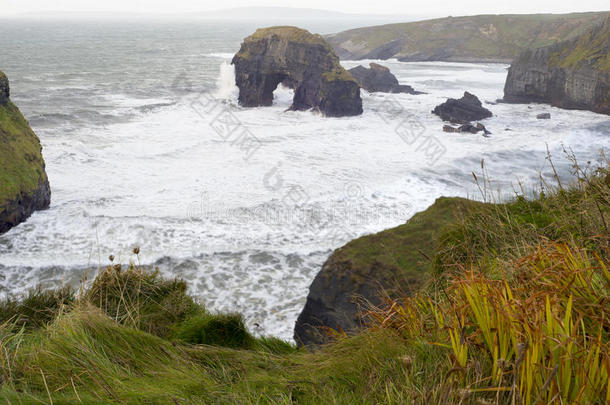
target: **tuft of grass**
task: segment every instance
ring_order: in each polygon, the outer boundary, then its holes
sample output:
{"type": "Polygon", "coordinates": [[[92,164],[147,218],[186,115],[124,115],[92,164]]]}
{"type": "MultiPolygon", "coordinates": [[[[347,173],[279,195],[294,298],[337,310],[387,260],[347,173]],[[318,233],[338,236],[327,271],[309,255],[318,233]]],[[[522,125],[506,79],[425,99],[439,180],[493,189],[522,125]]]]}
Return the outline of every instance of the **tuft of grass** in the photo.
{"type": "Polygon", "coordinates": [[[175,324],[204,311],[201,307],[187,294],[187,285],[185,281],[177,279],[164,279],[159,276],[158,271],[150,271],[145,268],[131,264],[125,268],[120,263],[103,269],[83,295],[83,299],[99,308],[118,323],[148,332],[161,337],[169,336],[175,324]]]}
{"type": "Polygon", "coordinates": [[[23,327],[28,330],[44,327],[55,319],[61,311],[74,303],[75,299],[75,292],[70,286],[66,286],[56,289],[46,290],[39,287],[29,290],[24,297],[20,298],[14,297],[8,297],[4,300],[0,301],[0,324],[10,324],[19,329],[23,327]]]}
{"type": "Polygon", "coordinates": [[[219,345],[234,348],[248,348],[252,347],[254,339],[248,332],[243,321],[243,316],[236,314],[222,314],[218,315],[204,314],[189,318],[178,326],[174,336],[185,343],[196,344],[219,345]]]}

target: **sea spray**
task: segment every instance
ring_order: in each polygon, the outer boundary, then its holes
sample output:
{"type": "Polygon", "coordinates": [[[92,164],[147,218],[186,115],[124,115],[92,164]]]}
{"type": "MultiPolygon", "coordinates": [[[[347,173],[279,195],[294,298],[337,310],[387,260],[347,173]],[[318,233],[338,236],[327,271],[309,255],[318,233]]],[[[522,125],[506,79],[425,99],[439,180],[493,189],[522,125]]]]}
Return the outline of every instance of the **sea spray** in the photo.
{"type": "Polygon", "coordinates": [[[234,66],[227,62],[223,62],[220,66],[219,76],[217,79],[217,90],[215,96],[219,99],[229,101],[237,99],[238,89],[235,82],[235,73],[234,66]]]}

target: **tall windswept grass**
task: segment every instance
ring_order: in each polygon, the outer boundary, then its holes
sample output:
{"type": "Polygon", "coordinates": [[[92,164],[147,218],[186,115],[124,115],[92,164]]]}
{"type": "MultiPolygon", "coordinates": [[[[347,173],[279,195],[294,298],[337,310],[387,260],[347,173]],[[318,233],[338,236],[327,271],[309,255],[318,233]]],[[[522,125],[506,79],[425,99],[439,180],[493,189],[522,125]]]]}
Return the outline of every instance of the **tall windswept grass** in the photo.
{"type": "Polygon", "coordinates": [[[590,166],[583,168],[576,162],[575,158],[569,156],[573,164],[572,168],[573,179],[569,182],[562,182],[556,173],[556,184],[550,184],[541,179],[540,188],[534,192],[533,198],[528,198],[523,189],[509,202],[496,203],[491,191],[493,187],[488,177],[481,179],[473,174],[480,187],[482,196],[489,204],[481,205],[444,232],[437,243],[437,251],[434,265],[437,274],[455,271],[460,272],[473,267],[480,271],[490,271],[525,255],[542,240],[561,240],[570,242],[601,254],[608,251],[610,247],[607,236],[610,232],[610,168],[608,160],[602,155],[603,165],[598,167],[590,166]]]}
{"type": "Polygon", "coordinates": [[[515,262],[510,277],[497,278],[472,270],[459,275],[452,275],[443,289],[435,296],[425,293],[392,303],[386,308],[370,312],[379,327],[395,329],[407,339],[423,339],[429,344],[447,348],[447,359],[443,369],[452,371],[462,394],[476,394],[495,398],[497,403],[535,404],[542,403],[570,403],[601,404],[610,402],[609,376],[610,372],[609,338],[610,332],[610,272],[605,259],[569,244],[549,242],[541,245],[531,254],[515,262]]]}
{"type": "Polygon", "coordinates": [[[132,264],[125,266],[115,264],[103,269],[92,282],[91,286],[84,291],[79,300],[90,303],[99,308],[110,317],[121,324],[145,331],[158,336],[165,337],[169,335],[176,324],[202,311],[202,307],[195,302],[187,293],[187,285],[184,280],[176,279],[165,279],[160,276],[157,270],[152,270],[145,267],[132,264]]]}

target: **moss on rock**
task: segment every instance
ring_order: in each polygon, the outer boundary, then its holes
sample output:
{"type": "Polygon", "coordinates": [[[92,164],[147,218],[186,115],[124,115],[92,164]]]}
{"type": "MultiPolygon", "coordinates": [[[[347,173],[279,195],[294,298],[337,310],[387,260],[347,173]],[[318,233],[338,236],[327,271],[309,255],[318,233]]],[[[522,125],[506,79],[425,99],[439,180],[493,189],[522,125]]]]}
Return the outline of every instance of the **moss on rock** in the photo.
{"type": "Polygon", "coordinates": [[[8,81],[4,74],[0,71],[0,233],[6,231],[24,220],[35,210],[48,207],[50,200],[50,192],[39,140],[19,110],[9,99],[8,81]],[[3,103],[2,94],[7,95],[3,103]]]}

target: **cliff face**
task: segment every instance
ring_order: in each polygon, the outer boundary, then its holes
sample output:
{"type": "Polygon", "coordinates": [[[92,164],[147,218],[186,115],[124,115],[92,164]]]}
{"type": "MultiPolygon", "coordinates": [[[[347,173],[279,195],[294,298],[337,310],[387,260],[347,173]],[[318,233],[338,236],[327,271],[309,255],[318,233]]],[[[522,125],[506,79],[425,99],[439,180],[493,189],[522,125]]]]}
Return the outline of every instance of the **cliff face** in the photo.
{"type": "Polygon", "coordinates": [[[325,343],[327,339],[324,333],[324,328],[341,329],[349,333],[355,331],[362,323],[359,313],[366,308],[366,303],[380,304],[383,292],[394,298],[417,290],[425,283],[430,273],[431,263],[425,256],[433,257],[437,238],[445,227],[455,221],[457,216],[476,203],[459,198],[440,198],[426,210],[416,214],[404,225],[375,234],[359,238],[338,249],[331,255],[313,281],[305,306],[295,325],[294,338],[299,345],[313,346],[325,343]],[[397,285],[409,291],[397,290],[397,285]]]}
{"type": "Polygon", "coordinates": [[[526,50],[514,61],[509,70],[504,90],[504,101],[517,103],[538,102],[549,103],[557,107],[573,109],[584,109],[606,114],[610,114],[610,16],[605,22],[573,40],[562,42],[548,47],[526,50]]]}
{"type": "Polygon", "coordinates": [[[247,107],[272,105],[273,92],[281,82],[296,91],[291,109],[297,110],[318,109],[328,116],[346,116],[362,114],[362,102],[358,84],[351,75],[340,65],[339,60],[330,46],[321,36],[312,34],[307,31],[294,27],[273,27],[258,30],[244,40],[239,51],[234,57],[232,62],[235,66],[236,82],[239,89],[239,104],[247,107]]]}
{"type": "Polygon", "coordinates": [[[10,100],[9,82],[4,74],[0,71],[0,233],[5,232],[28,218],[34,211],[47,208],[50,203],[50,189],[41,152],[41,146],[38,138],[16,106],[10,100]]]}
{"type": "Polygon", "coordinates": [[[603,21],[605,13],[589,13],[518,15],[483,15],[445,18],[406,23],[384,25],[354,29],[326,36],[340,58],[353,60],[364,59],[383,59],[396,58],[403,61],[505,62],[509,63],[524,49],[550,45],[556,42],[573,38],[603,21]]]}

